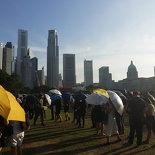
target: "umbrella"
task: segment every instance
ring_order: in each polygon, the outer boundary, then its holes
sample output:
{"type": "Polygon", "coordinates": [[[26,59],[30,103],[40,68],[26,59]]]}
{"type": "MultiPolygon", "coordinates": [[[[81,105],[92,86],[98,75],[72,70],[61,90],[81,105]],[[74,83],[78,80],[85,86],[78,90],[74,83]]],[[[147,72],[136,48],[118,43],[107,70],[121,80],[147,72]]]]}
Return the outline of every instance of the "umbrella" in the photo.
{"type": "Polygon", "coordinates": [[[76,93],[72,95],[76,102],[79,102],[81,100],[85,100],[87,97],[88,96],[82,93],[76,93]]]}
{"type": "Polygon", "coordinates": [[[120,91],[114,90],[113,91],[118,94],[121,99],[122,99],[123,105],[126,105],[127,104],[127,100],[126,96],[121,93],[120,91]]]}
{"type": "Polygon", "coordinates": [[[105,96],[101,94],[97,94],[96,92],[96,94],[92,93],[92,94],[88,96],[85,100],[86,100],[87,104],[95,105],[99,105],[106,104],[107,103],[109,99],[105,96]]]}
{"type": "Polygon", "coordinates": [[[101,94],[108,98],[109,98],[109,96],[106,90],[102,89],[96,89],[92,91],[94,92],[93,93],[101,94]]]}
{"type": "Polygon", "coordinates": [[[50,94],[51,101],[54,102],[56,100],[61,100],[62,98],[62,96],[58,94],[52,94],[51,96],[50,94]]]}
{"type": "Polygon", "coordinates": [[[48,105],[51,105],[51,98],[48,94],[44,94],[47,101],[48,105]]]}
{"type": "Polygon", "coordinates": [[[49,90],[49,93],[62,95],[60,91],[56,89],[53,89],[49,90]]]}
{"type": "Polygon", "coordinates": [[[13,120],[25,122],[25,112],[24,110],[17,101],[15,97],[10,92],[5,90],[1,85],[0,87],[0,115],[2,115],[5,119],[9,120],[13,120]]]}
{"type": "Polygon", "coordinates": [[[69,92],[66,92],[62,93],[62,98],[63,98],[65,102],[69,102],[71,100],[72,96],[73,95],[69,92]]]}
{"type": "Polygon", "coordinates": [[[116,110],[120,115],[122,115],[124,108],[124,107],[123,103],[121,99],[118,95],[116,95],[118,94],[113,91],[109,91],[111,90],[107,91],[109,95],[110,99],[116,110]]]}

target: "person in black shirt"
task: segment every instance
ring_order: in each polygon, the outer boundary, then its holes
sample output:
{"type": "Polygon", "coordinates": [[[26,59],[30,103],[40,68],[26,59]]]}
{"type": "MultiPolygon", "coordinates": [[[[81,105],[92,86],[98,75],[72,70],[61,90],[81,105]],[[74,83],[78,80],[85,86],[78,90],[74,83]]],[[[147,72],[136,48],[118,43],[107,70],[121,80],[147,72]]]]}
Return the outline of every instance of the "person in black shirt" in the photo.
{"type": "Polygon", "coordinates": [[[5,145],[5,142],[3,133],[2,133],[4,128],[7,124],[5,119],[0,115],[0,155],[2,153],[2,149],[5,145]]]}
{"type": "Polygon", "coordinates": [[[143,127],[145,118],[145,112],[146,104],[144,100],[139,96],[139,92],[138,91],[134,91],[133,94],[133,98],[129,101],[128,106],[127,108],[130,115],[129,126],[130,124],[130,130],[128,142],[129,145],[132,145],[134,140],[135,134],[136,132],[137,138],[137,146],[140,146],[142,142],[143,127]]]}

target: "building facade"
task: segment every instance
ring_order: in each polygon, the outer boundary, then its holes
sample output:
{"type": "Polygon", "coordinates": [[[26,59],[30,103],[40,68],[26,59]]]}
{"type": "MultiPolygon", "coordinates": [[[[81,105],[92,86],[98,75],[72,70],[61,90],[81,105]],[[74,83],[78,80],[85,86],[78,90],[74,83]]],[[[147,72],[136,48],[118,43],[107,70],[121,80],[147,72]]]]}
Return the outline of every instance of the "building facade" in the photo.
{"type": "Polygon", "coordinates": [[[90,85],[93,85],[93,61],[91,60],[84,60],[84,86],[86,87],[90,85]]]}
{"type": "Polygon", "coordinates": [[[22,68],[23,64],[22,64],[24,60],[24,58],[27,54],[28,44],[28,32],[27,30],[23,30],[19,29],[18,32],[18,40],[17,55],[17,66],[16,64],[17,68],[16,70],[17,72],[17,76],[18,74],[21,78],[22,83],[23,81],[22,77],[23,79],[22,71],[23,69],[22,68]]]}
{"type": "Polygon", "coordinates": [[[105,89],[111,89],[112,87],[112,76],[110,72],[109,74],[109,67],[108,66],[104,66],[100,68],[99,69],[99,86],[105,89]]]}
{"type": "Polygon", "coordinates": [[[57,31],[55,30],[49,30],[48,33],[48,38],[47,55],[47,84],[48,86],[54,88],[52,87],[58,88],[59,80],[59,53],[58,38],[57,31]]]}
{"type": "Polygon", "coordinates": [[[45,85],[45,79],[44,68],[43,66],[41,70],[38,70],[38,76],[41,87],[43,85],[45,85]]]}
{"type": "Polygon", "coordinates": [[[9,74],[9,75],[13,75],[11,74],[15,73],[15,67],[14,52],[14,47],[12,43],[11,42],[7,42],[5,46],[5,48],[3,48],[3,57],[2,70],[9,74]]]}
{"type": "Polygon", "coordinates": [[[34,57],[32,58],[31,59],[32,69],[32,73],[31,74],[33,83],[33,87],[37,87],[36,73],[36,72],[38,69],[38,58],[34,57]]]}
{"type": "Polygon", "coordinates": [[[0,69],[2,69],[2,65],[3,57],[3,45],[4,44],[0,43],[0,69]]]}
{"type": "Polygon", "coordinates": [[[76,69],[75,62],[75,54],[63,54],[63,87],[74,86],[76,85],[76,78],[75,71],[76,73],[75,67],[76,69]]]}
{"type": "Polygon", "coordinates": [[[155,90],[155,76],[146,78],[142,77],[138,77],[138,72],[136,67],[133,63],[133,61],[131,61],[131,63],[128,68],[127,73],[127,78],[119,81],[116,83],[115,84],[115,88],[124,89],[129,90],[127,91],[132,91],[136,90],[144,92],[155,90]]]}

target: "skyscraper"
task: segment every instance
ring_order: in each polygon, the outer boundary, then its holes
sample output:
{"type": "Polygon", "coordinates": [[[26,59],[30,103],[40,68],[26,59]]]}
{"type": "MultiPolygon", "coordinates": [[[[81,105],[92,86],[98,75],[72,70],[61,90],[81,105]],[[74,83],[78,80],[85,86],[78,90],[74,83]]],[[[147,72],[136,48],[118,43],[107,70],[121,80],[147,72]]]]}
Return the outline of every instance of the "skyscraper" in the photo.
{"type": "Polygon", "coordinates": [[[75,54],[63,54],[63,86],[75,86],[76,82],[75,67],[75,54]]]}
{"type": "Polygon", "coordinates": [[[112,85],[112,76],[110,72],[109,74],[109,67],[108,66],[104,66],[100,68],[99,69],[99,84],[102,88],[107,89],[111,89],[112,85]]]}
{"type": "Polygon", "coordinates": [[[49,30],[48,33],[48,38],[47,55],[47,84],[49,87],[53,87],[58,88],[59,78],[59,53],[58,38],[57,31],[55,30],[49,30]]]}
{"type": "Polygon", "coordinates": [[[37,87],[36,73],[36,72],[38,69],[38,58],[34,57],[32,59],[31,57],[32,71],[31,75],[33,83],[33,87],[37,87]]]}
{"type": "Polygon", "coordinates": [[[38,76],[41,87],[43,85],[45,85],[45,77],[44,72],[44,68],[43,66],[41,70],[38,70],[38,76]]]}
{"type": "Polygon", "coordinates": [[[4,49],[3,50],[3,61],[2,68],[4,71],[10,75],[13,73],[14,73],[15,69],[15,65],[14,54],[14,47],[12,43],[11,42],[7,42],[4,49]]]}
{"type": "Polygon", "coordinates": [[[23,30],[19,29],[18,32],[18,41],[17,56],[17,66],[16,64],[17,68],[17,74],[20,75],[21,79],[22,77],[22,69],[21,67],[24,59],[24,55],[25,56],[27,55],[28,41],[28,32],[27,30],[23,30]]]}
{"type": "Polygon", "coordinates": [[[93,61],[91,60],[84,60],[84,81],[85,87],[90,86],[88,85],[93,85],[93,61]]]}
{"type": "Polygon", "coordinates": [[[0,43],[0,69],[2,69],[2,65],[3,55],[3,45],[4,44],[0,43]]]}

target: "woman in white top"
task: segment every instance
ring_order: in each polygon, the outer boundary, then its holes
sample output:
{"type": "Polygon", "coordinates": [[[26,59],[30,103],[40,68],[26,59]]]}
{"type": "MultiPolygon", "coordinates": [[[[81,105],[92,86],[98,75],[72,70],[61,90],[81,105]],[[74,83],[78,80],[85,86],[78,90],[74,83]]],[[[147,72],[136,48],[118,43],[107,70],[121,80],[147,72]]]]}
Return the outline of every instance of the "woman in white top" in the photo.
{"type": "Polygon", "coordinates": [[[115,115],[116,111],[112,103],[111,104],[111,100],[110,103],[107,103],[106,108],[106,109],[108,113],[108,122],[106,128],[106,133],[107,141],[105,145],[110,145],[110,136],[112,135],[116,135],[117,137],[116,143],[117,142],[121,141],[121,140],[118,130],[117,131],[116,117],[115,115]]]}

